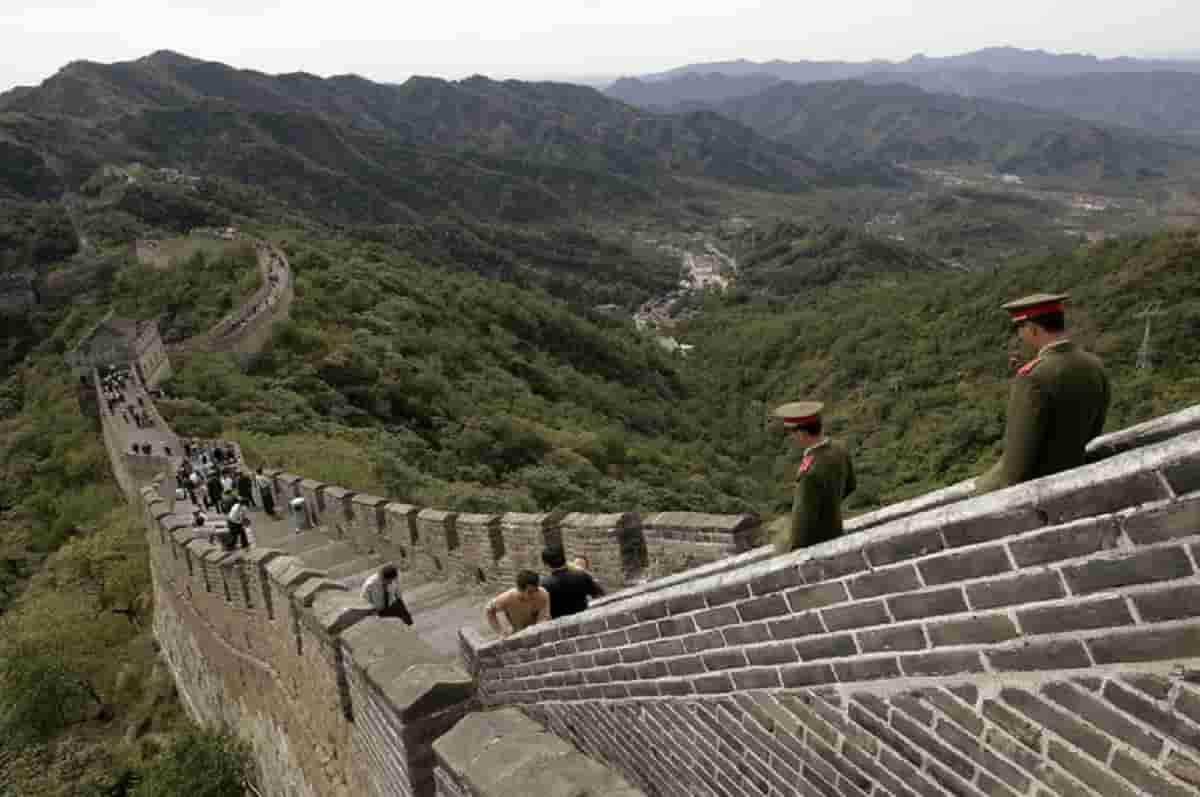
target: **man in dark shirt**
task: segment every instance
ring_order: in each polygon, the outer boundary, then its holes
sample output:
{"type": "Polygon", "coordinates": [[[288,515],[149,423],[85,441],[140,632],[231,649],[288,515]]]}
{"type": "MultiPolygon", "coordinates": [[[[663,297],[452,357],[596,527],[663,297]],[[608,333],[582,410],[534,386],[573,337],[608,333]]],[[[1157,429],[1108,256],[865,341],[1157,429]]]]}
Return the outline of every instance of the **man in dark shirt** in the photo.
{"type": "Polygon", "coordinates": [[[551,570],[551,574],[541,580],[541,585],[550,594],[550,610],[552,619],[577,613],[587,609],[589,597],[600,597],[605,593],[587,571],[568,568],[564,550],[558,546],[544,548],[542,555],[543,563],[551,570]]]}

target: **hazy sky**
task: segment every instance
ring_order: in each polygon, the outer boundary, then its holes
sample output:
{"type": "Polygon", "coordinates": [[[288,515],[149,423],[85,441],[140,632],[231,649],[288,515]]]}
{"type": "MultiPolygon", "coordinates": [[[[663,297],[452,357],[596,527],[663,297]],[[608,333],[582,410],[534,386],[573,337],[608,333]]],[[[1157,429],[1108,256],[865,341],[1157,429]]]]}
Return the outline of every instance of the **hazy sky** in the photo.
{"type": "Polygon", "coordinates": [[[914,53],[945,55],[1001,44],[1104,56],[1173,54],[1197,50],[1195,34],[1200,30],[1200,3],[1193,0],[1141,0],[1135,3],[1109,3],[1092,0],[1009,0],[1000,4],[955,0],[843,0],[831,3],[804,3],[793,0],[551,0],[416,2],[227,0],[0,0],[0,89],[38,83],[72,60],[117,61],[136,59],[160,48],[271,73],[305,71],[323,75],[355,73],[380,81],[402,81],[414,73],[456,78],[478,73],[499,77],[609,76],[654,71],[693,62],[742,58],[762,60],[906,58],[914,53]]]}

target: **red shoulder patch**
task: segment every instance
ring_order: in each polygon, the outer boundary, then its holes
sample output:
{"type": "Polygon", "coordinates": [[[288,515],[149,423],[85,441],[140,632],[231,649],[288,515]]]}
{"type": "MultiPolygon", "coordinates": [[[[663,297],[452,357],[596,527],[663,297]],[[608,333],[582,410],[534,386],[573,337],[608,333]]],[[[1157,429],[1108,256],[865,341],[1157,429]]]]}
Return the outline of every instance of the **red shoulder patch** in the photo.
{"type": "Polygon", "coordinates": [[[797,478],[799,478],[807,473],[813,463],[813,455],[809,454],[802,459],[797,471],[797,478]]]}
{"type": "Polygon", "coordinates": [[[1029,374],[1039,365],[1043,358],[1038,357],[1030,361],[1020,368],[1017,373],[1020,376],[1024,376],[1029,374]]]}

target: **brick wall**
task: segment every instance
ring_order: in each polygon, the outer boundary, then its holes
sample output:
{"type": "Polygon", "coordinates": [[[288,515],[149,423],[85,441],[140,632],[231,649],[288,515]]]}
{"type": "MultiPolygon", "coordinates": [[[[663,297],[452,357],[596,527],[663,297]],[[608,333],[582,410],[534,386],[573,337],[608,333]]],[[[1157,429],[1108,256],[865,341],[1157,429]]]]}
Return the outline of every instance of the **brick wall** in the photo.
{"type": "Polygon", "coordinates": [[[437,762],[435,773],[440,794],[450,797],[511,797],[515,795],[603,795],[607,797],[645,797],[642,793],[610,769],[579,753],[576,748],[517,711],[504,710],[471,715],[434,743],[437,762]]]}
{"type": "Polygon", "coordinates": [[[138,498],[146,520],[156,600],[155,630],[189,711],[201,722],[230,724],[251,744],[263,794],[280,795],[407,795],[435,797],[433,741],[454,726],[474,703],[474,681],[460,668],[446,661],[400,623],[377,619],[368,606],[298,558],[268,549],[256,549],[247,557],[207,544],[206,533],[174,515],[155,487],[144,487],[138,498]]]}
{"type": "Polygon", "coordinates": [[[1190,719],[1164,725],[1171,708],[1194,700],[1182,674],[1161,684],[1156,709],[1128,700],[1123,719],[1150,735],[1176,738],[1152,756],[1127,744],[1121,734],[1088,736],[1029,696],[1062,684],[1083,694],[1092,686],[1120,697],[1128,679],[1181,672],[1200,657],[1200,575],[1200,433],[1192,433],[1052,478],[910,516],[811,549],[619,600],[469,651],[485,706],[519,708],[620,769],[650,794],[790,794],[770,774],[806,784],[813,795],[872,794],[1134,794],[1156,783],[1150,794],[1196,793],[1184,774],[1200,756],[1190,719]],[[942,720],[919,708],[916,689],[955,695],[961,717],[942,720]],[[989,759],[985,741],[1000,745],[1015,732],[1018,746],[989,759]],[[807,731],[800,716],[818,709],[826,724],[807,731]],[[1028,726],[999,722],[1011,707],[1028,726]],[[974,727],[976,744],[954,733],[974,727]]]}

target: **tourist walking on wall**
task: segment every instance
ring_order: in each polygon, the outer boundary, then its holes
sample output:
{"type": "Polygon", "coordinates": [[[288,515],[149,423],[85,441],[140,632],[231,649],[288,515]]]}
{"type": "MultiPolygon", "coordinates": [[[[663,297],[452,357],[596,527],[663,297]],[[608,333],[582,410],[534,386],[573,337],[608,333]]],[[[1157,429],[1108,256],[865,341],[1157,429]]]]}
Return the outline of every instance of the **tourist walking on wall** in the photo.
{"type": "Polygon", "coordinates": [[[502,593],[489,602],[486,608],[486,619],[499,636],[504,637],[540,622],[548,621],[550,617],[550,594],[540,586],[538,573],[528,570],[521,570],[516,577],[516,587],[502,593]],[[502,612],[508,621],[511,629],[504,629],[498,618],[502,612]]]}
{"type": "Polygon", "coordinates": [[[776,553],[785,553],[833,539],[843,534],[841,503],[857,486],[852,462],[846,449],[823,434],[822,402],[792,402],[775,409],[773,414],[792,435],[792,444],[801,451],[801,461],[796,472],[792,511],[790,521],[784,533],[774,540],[776,553]]]}
{"type": "Polygon", "coordinates": [[[245,506],[239,501],[235,501],[226,517],[229,528],[228,548],[249,548],[249,543],[246,528],[250,523],[245,506]]]}
{"type": "Polygon", "coordinates": [[[220,501],[222,493],[222,485],[219,477],[215,471],[209,477],[207,483],[207,495],[208,503],[206,508],[218,509],[220,506],[220,501]]]}
{"type": "Polygon", "coordinates": [[[271,481],[264,475],[262,467],[259,467],[255,478],[259,491],[264,511],[271,517],[275,517],[274,498],[271,481]]]}
{"type": "Polygon", "coordinates": [[[380,617],[396,617],[402,620],[409,626],[413,625],[413,619],[403,600],[398,581],[398,571],[395,565],[389,564],[367,579],[361,590],[361,597],[374,608],[380,617]]]}
{"type": "Polygon", "coordinates": [[[253,508],[257,508],[253,496],[253,482],[248,472],[244,470],[240,470],[238,475],[237,482],[237,490],[242,502],[253,508]]]}
{"type": "Polygon", "coordinates": [[[551,546],[543,549],[542,558],[544,564],[551,569],[550,575],[540,581],[550,597],[550,608],[552,619],[584,611],[588,606],[588,599],[601,596],[605,593],[589,572],[568,567],[563,547],[551,546]]]}
{"type": "Polygon", "coordinates": [[[1086,444],[1102,433],[1110,401],[1110,385],[1100,360],[1074,343],[1066,329],[1064,305],[1068,294],[1033,294],[1005,305],[1020,341],[1038,353],[1035,358],[1019,368],[1010,389],[1002,460],[976,481],[976,493],[984,493],[1084,465],[1086,444]]]}

